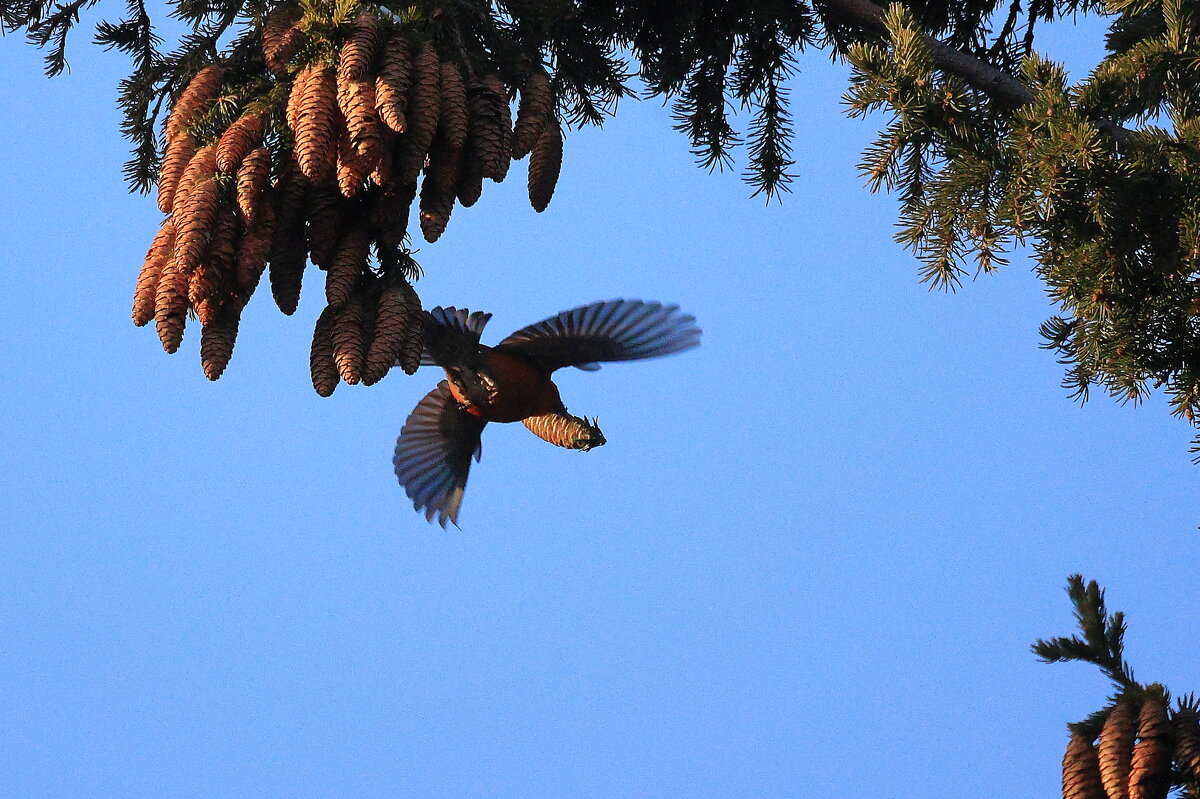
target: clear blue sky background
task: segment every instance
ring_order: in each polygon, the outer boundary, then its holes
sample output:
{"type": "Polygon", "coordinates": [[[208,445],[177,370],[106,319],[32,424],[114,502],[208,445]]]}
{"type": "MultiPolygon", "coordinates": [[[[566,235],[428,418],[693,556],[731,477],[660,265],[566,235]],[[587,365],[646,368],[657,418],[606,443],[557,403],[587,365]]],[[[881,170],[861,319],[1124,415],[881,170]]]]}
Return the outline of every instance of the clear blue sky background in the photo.
{"type": "Polygon", "coordinates": [[[630,103],[603,129],[571,133],[559,190],[547,214],[534,215],[523,198],[523,165],[472,209],[456,211],[444,240],[421,249],[423,300],[494,311],[491,338],[583,302],[624,296],[679,302],[706,330],[701,349],[665,360],[563,375],[563,397],[575,412],[599,416],[610,443],[586,455],[550,448],[516,425],[489,427],[457,530],[442,531],[414,513],[391,473],[390,448],[408,412],[438,377],[426,371],[318,398],[306,372],[311,323],[323,304],[313,271],[296,318],[283,318],[263,292],[249,306],[232,366],[215,385],[200,373],[195,330],[174,357],[128,320],[132,283],[159,218],[151,200],[124,193],[114,94],[127,60],[83,45],[72,48],[73,75],[46,81],[37,54],[13,36],[0,45],[4,170],[0,329],[4,381],[0,561],[0,794],[16,797],[415,797],[1048,796],[1057,792],[1065,723],[1101,706],[1107,686],[1093,669],[1038,664],[1026,649],[1035,637],[1072,632],[1063,578],[1076,570],[1101,581],[1131,622],[1128,652],[1141,678],[1198,690],[1196,589],[1200,512],[1186,426],[1169,418],[1159,396],[1135,411],[1101,398],[1080,410],[1059,386],[1061,371],[1035,332],[1051,307],[1025,259],[950,296],[926,292],[911,258],[893,243],[894,198],[867,195],[853,167],[875,126],[840,116],[844,70],[813,53],[796,85],[798,182],[785,204],[764,207],[733,174],[705,175],[657,102],[630,103]]]}

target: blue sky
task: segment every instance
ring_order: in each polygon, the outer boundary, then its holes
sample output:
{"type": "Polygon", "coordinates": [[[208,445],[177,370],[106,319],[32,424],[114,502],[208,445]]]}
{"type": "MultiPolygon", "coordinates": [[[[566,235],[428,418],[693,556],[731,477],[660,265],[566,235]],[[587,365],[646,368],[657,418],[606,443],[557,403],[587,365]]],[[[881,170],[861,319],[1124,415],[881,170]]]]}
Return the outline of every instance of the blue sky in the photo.
{"type": "Polygon", "coordinates": [[[924,290],[913,259],[892,242],[895,200],[865,193],[853,167],[875,127],[839,115],[845,72],[813,53],[795,87],[798,179],[783,205],[764,206],[735,175],[698,170],[659,102],[629,103],[603,128],[570,133],[560,189],[544,215],[523,200],[523,164],[471,209],[457,210],[442,241],[421,247],[423,301],[494,312],[487,341],[579,303],[622,296],[675,302],[696,315],[705,331],[702,348],[673,358],[562,375],[562,396],[574,413],[599,416],[609,444],[586,455],[555,449],[515,425],[490,425],[462,507],[462,530],[443,531],[414,513],[391,473],[390,448],[409,410],[438,378],[427,370],[318,398],[307,377],[308,340],[322,297],[313,271],[296,317],[282,317],[263,291],[249,304],[233,363],[217,384],[202,377],[194,330],[174,357],[128,319],[133,281],[159,217],[150,199],[125,194],[119,168],[126,156],[113,99],[127,61],[82,45],[72,48],[73,75],[46,81],[36,53],[12,36],[0,48],[6,186],[0,197],[7,265],[0,272],[0,343],[5,371],[0,576],[0,794],[37,797],[346,796],[1044,796],[1057,790],[1065,723],[1100,707],[1108,687],[1092,669],[1037,664],[1026,648],[1037,637],[1071,632],[1063,578],[1077,570],[1109,587],[1110,606],[1129,613],[1128,653],[1140,678],[1197,690],[1195,584],[1199,511],[1185,425],[1169,418],[1160,396],[1133,410],[1101,398],[1081,409],[1067,399],[1053,355],[1038,348],[1037,325],[1052,311],[1025,258],[948,296],[924,290]]]}

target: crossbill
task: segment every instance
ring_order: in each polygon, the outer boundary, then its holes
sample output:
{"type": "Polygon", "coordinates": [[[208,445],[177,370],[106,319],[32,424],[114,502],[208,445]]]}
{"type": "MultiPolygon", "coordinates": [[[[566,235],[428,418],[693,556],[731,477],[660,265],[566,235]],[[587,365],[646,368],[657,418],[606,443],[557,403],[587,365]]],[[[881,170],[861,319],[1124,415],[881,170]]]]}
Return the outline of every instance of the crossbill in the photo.
{"type": "Polygon", "coordinates": [[[536,435],[558,446],[585,451],[606,443],[596,422],[569,414],[550,375],[559,368],[572,367],[594,372],[602,362],[637,360],[665,356],[698,346],[701,333],[692,316],[680,313],[677,305],[619,299],[581,306],[516,331],[494,347],[482,345],[479,338],[491,314],[441,306],[423,314],[424,365],[438,365],[445,371],[446,379],[420,401],[409,416],[397,440],[393,461],[396,474],[417,511],[442,525],[456,524],[472,457],[478,462],[481,452],[481,433],[488,423],[522,422],[536,435]]]}

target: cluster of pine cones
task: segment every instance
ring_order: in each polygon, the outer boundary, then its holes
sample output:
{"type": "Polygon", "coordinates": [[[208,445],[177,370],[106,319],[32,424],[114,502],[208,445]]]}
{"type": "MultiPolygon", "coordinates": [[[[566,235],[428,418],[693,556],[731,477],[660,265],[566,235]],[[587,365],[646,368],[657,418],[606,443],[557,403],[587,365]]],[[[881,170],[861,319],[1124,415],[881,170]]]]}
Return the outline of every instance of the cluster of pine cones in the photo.
{"type": "Polygon", "coordinates": [[[420,302],[409,281],[419,272],[406,247],[410,209],[416,200],[422,236],[431,243],[441,237],[456,203],[469,207],[479,199],[485,178],[502,182],[512,160],[530,155],[528,182],[529,201],[539,213],[549,205],[560,172],[563,141],[550,77],[529,59],[522,69],[515,123],[509,106],[517,91],[494,73],[476,75],[470,64],[441,56],[430,39],[422,39],[387,13],[363,8],[351,22],[325,30],[301,20],[293,8],[282,5],[262,22],[262,55],[270,75],[251,83],[216,63],[200,70],[177,98],[166,125],[166,144],[158,180],[158,206],[167,216],[145,259],[135,290],[133,317],[139,327],[153,319],[165,350],[176,352],[190,311],[201,322],[201,359],[205,375],[214,380],[222,374],[233,351],[241,313],[267,267],[272,295],[283,314],[296,311],[307,261],[325,270],[326,307],[314,331],[311,363],[314,388],[326,397],[340,381],[370,384],[382,378],[393,363],[414,371],[420,358],[420,302]]]}
{"type": "Polygon", "coordinates": [[[1164,799],[1174,785],[1184,785],[1183,798],[1198,799],[1197,788],[1200,784],[1200,717],[1192,707],[1182,708],[1171,716],[1162,698],[1152,695],[1138,705],[1125,699],[1118,701],[1106,714],[1098,744],[1078,729],[1073,731],[1063,759],[1063,799],[1164,799]]]}

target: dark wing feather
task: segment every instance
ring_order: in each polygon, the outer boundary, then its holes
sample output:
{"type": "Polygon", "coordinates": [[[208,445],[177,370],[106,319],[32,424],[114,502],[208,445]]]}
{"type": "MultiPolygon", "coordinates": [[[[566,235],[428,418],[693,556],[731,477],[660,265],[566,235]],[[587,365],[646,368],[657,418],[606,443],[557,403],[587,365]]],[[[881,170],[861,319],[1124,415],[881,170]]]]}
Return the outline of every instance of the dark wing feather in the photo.
{"type": "Polygon", "coordinates": [[[480,336],[493,314],[452,307],[437,307],[424,314],[422,327],[425,344],[421,365],[444,365],[469,359],[478,349],[480,336]]]}
{"type": "Polygon", "coordinates": [[[578,307],[517,331],[504,340],[497,348],[512,351],[528,357],[549,371],[568,366],[591,370],[597,369],[600,362],[621,361],[660,357],[698,346],[701,333],[692,316],[680,313],[678,306],[637,300],[618,299],[578,307]]]}
{"type": "Polygon", "coordinates": [[[466,484],[472,456],[478,461],[481,451],[480,435],[486,423],[461,409],[451,394],[446,381],[442,382],[421,400],[409,416],[398,438],[393,459],[395,473],[418,512],[424,511],[427,521],[436,517],[443,529],[447,522],[457,525],[457,517],[466,484]]]}

